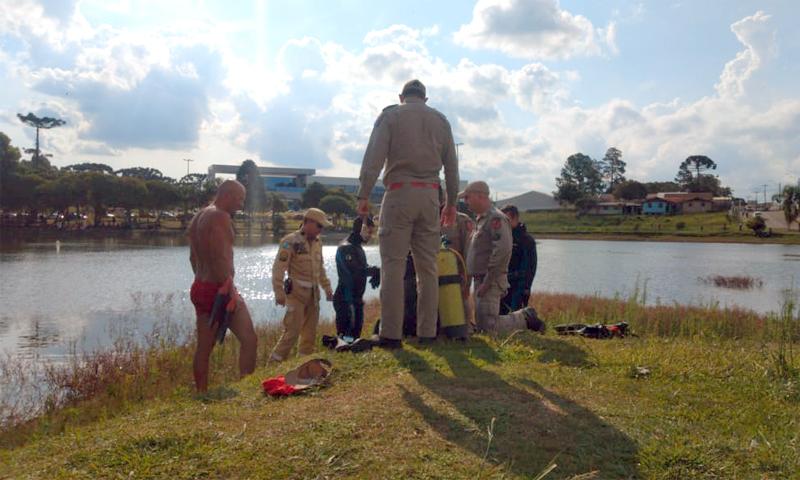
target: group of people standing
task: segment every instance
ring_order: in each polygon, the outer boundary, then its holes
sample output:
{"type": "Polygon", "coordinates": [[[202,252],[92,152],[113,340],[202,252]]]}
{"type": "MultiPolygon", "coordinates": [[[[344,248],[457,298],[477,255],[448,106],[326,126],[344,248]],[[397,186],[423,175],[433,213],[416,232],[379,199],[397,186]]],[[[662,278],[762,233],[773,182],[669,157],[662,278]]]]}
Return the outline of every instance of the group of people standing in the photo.
{"type": "MultiPolygon", "coordinates": [[[[436,342],[439,293],[437,258],[443,233],[466,260],[466,274],[473,287],[475,327],[478,331],[502,333],[518,329],[545,330],[534,309],[527,305],[536,265],[535,243],[519,220],[519,213],[513,205],[500,210],[493,205],[487,183],[474,181],[459,193],[458,161],[450,124],[444,115],[427,105],[426,88],[418,79],[405,83],[397,104],[385,108],[375,122],[360,171],[356,222],[350,236],[336,254],[339,285],[334,293],[324,268],[319,234],[329,223],[323,211],[309,208],[300,229],[282,238],[271,274],[276,303],[286,307],[283,334],[270,356],[270,361],[284,361],[299,339],[298,353],[304,355],[313,352],[319,313],[320,287],[337,311],[337,332],[352,337],[360,336],[363,324],[363,295],[368,277],[374,287],[380,286],[381,320],[374,345],[385,348],[402,348],[404,317],[404,283],[409,262],[413,267],[417,285],[416,336],[420,344],[436,342]],[[386,190],[380,208],[377,230],[381,262],[380,268],[368,266],[361,246],[374,232],[368,198],[382,170],[386,190]],[[456,211],[457,198],[461,198],[477,220],[456,211]],[[444,169],[444,192],[438,176],[444,169]]],[[[197,314],[198,345],[195,360],[195,381],[199,391],[206,389],[209,357],[215,336],[215,318],[211,318],[214,300],[220,286],[233,277],[231,213],[242,207],[244,186],[229,180],[221,185],[214,203],[197,214],[189,226],[192,265],[196,276],[190,295],[197,314]]],[[[243,376],[255,368],[255,336],[247,308],[234,288],[229,289],[230,329],[241,342],[240,371],[243,376]]]]}

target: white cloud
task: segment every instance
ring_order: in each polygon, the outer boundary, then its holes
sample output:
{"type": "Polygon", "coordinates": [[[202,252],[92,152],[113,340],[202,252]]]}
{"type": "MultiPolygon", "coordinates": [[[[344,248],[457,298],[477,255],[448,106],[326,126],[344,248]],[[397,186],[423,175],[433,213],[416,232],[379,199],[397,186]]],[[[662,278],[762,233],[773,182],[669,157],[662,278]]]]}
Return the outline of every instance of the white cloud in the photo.
{"type": "MultiPolygon", "coordinates": [[[[688,154],[703,153],[717,161],[722,182],[748,190],[752,181],[800,170],[800,98],[786,98],[775,104],[756,104],[748,90],[748,82],[778,50],[768,16],[761,11],[730,26],[743,48],[723,69],[715,91],[708,84],[709,96],[693,102],[680,101],[637,105],[624,98],[611,99],[590,109],[579,106],[580,97],[571,90],[580,73],[557,70],[535,61],[515,68],[465,59],[452,63],[431,53],[428,47],[441,33],[436,25],[421,30],[398,24],[365,35],[362,46],[351,48],[310,37],[291,40],[280,49],[274,68],[233,53],[219,25],[206,23],[166,30],[129,31],[103,26],[85,27],[80,5],[70,13],[47,13],[40,7],[33,8],[31,18],[21,18],[18,11],[0,13],[0,28],[23,39],[24,49],[2,52],[5,70],[15,75],[31,94],[31,99],[3,106],[1,112],[54,113],[68,120],[67,126],[49,131],[43,139],[57,164],[76,163],[90,155],[92,161],[103,161],[104,154],[115,168],[136,165],[152,166],[176,177],[186,172],[180,158],[195,158],[194,169],[209,163],[237,163],[248,157],[269,164],[316,167],[323,174],[355,176],[374,120],[384,106],[395,102],[403,82],[419,77],[428,87],[429,104],[446,114],[461,146],[463,178],[484,178],[501,197],[533,189],[549,192],[567,155],[580,151],[599,158],[610,145],[622,149],[631,177],[643,180],[667,180],[673,178],[678,165],[688,154]],[[55,28],[50,34],[38,36],[31,28],[40,21],[55,28]]],[[[487,35],[480,44],[495,49],[501,39],[523,58],[560,58],[614,51],[616,22],[597,30],[585,18],[562,11],[556,2],[542,0],[524,5],[514,2],[500,3],[500,13],[484,13],[490,5],[481,1],[475,18],[497,27],[508,9],[540,15],[536,22],[522,21],[505,30],[509,37],[487,35]],[[575,36],[558,37],[571,30],[575,36]]],[[[21,130],[14,117],[0,121],[21,130]]]]}
{"type": "Polygon", "coordinates": [[[75,135],[75,153],[114,151],[130,147],[155,148],[185,148],[197,145],[201,126],[209,116],[208,102],[212,96],[226,94],[223,90],[224,71],[222,54],[208,44],[191,36],[162,31],[127,31],[104,26],[90,27],[75,6],[46,3],[44,7],[30,2],[19,2],[6,12],[0,21],[24,46],[13,54],[13,68],[19,79],[31,89],[65,105],[65,118],[80,118],[81,122],[70,122],[61,130],[72,130],[75,135]]]}
{"type": "Polygon", "coordinates": [[[474,8],[471,22],[461,27],[454,35],[455,42],[474,49],[495,49],[515,57],[529,59],[561,59],[584,55],[599,55],[603,50],[603,44],[607,45],[612,53],[617,50],[614,42],[615,30],[613,22],[605,29],[596,29],[590,20],[581,15],[576,15],[560,8],[558,0],[479,0],[474,8]]]}
{"type": "Polygon", "coordinates": [[[737,54],[736,58],[726,63],[720,78],[720,82],[715,86],[720,96],[733,98],[741,96],[745,89],[745,83],[761,66],[765,58],[774,53],[776,47],[775,40],[775,32],[769,28],[769,21],[771,17],[762,11],[758,11],[754,15],[746,17],[730,26],[739,41],[747,48],[737,54]]]}

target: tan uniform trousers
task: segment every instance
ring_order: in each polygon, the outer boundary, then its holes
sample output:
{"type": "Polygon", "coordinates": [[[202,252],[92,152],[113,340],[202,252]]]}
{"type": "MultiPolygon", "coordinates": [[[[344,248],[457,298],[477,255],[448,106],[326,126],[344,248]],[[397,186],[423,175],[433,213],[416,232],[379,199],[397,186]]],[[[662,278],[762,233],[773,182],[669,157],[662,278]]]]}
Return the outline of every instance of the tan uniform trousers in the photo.
{"type": "Polygon", "coordinates": [[[437,189],[416,187],[406,183],[400,188],[387,190],[384,195],[380,213],[379,240],[381,263],[381,288],[380,292],[381,308],[380,336],[389,339],[401,339],[404,307],[404,277],[407,253],[411,250],[417,277],[417,337],[436,337],[439,289],[436,257],[440,244],[439,202],[437,189]]]}
{"type": "Polygon", "coordinates": [[[506,288],[500,286],[497,282],[493,282],[485,294],[481,297],[474,295],[476,306],[476,321],[478,330],[493,333],[504,334],[509,333],[515,330],[523,330],[527,329],[527,323],[524,315],[521,310],[516,311],[505,315],[500,315],[500,302],[506,293],[506,288]]]}
{"type": "Polygon", "coordinates": [[[285,315],[283,319],[284,331],[272,354],[272,360],[282,361],[288,358],[289,354],[300,337],[299,351],[300,356],[313,353],[314,349],[317,325],[319,320],[319,291],[316,285],[310,288],[298,286],[296,281],[291,292],[287,295],[285,315]]]}

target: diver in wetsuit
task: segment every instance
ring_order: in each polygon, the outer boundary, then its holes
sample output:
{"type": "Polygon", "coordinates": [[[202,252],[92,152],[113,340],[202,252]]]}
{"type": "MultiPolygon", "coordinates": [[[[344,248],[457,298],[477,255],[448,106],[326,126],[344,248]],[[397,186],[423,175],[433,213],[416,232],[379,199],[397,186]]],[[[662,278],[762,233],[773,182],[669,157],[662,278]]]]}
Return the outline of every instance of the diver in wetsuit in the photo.
{"type": "Polygon", "coordinates": [[[341,243],[337,249],[336,258],[336,264],[338,276],[338,283],[334,293],[333,304],[335,310],[337,335],[341,337],[350,337],[354,339],[360,338],[364,320],[363,299],[368,277],[373,289],[378,287],[380,283],[380,271],[379,267],[368,265],[362,244],[368,242],[374,229],[374,224],[371,218],[367,218],[367,225],[364,225],[363,218],[359,217],[354,221],[352,231],[345,241],[341,243]]]}

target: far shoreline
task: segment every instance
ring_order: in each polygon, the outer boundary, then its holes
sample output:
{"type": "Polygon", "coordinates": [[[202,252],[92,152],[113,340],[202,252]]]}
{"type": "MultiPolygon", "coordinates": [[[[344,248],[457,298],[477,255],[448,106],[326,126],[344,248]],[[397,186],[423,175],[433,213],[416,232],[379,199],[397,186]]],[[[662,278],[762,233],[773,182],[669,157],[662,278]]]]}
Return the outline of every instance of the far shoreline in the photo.
{"type": "Polygon", "coordinates": [[[753,244],[764,245],[791,245],[800,246],[800,235],[792,235],[780,234],[767,238],[761,238],[754,236],[729,236],[709,235],[705,236],[662,234],[620,233],[542,233],[533,231],[528,232],[537,239],[560,240],[579,240],[588,241],[593,240],[631,242],[629,241],[650,242],[695,243],[753,244]]]}
{"type": "MultiPolygon", "coordinates": [[[[748,235],[706,235],[611,232],[596,233],[592,232],[537,232],[532,229],[528,232],[537,239],[561,240],[641,242],[749,244],[770,245],[793,245],[800,246],[800,234],[779,232],[767,239],[748,235]]],[[[2,227],[0,231],[0,243],[51,240],[62,240],[86,238],[100,239],[105,238],[181,238],[185,236],[183,230],[173,229],[142,229],[92,228],[81,230],[61,230],[33,227],[2,227]]],[[[278,243],[281,236],[294,230],[288,229],[285,233],[277,237],[270,235],[250,235],[236,234],[237,243],[242,242],[249,243],[255,240],[263,240],[264,244],[278,243]]],[[[337,243],[345,238],[350,231],[348,228],[323,232],[322,239],[325,244],[337,243]]]]}

